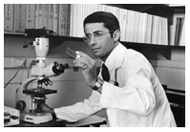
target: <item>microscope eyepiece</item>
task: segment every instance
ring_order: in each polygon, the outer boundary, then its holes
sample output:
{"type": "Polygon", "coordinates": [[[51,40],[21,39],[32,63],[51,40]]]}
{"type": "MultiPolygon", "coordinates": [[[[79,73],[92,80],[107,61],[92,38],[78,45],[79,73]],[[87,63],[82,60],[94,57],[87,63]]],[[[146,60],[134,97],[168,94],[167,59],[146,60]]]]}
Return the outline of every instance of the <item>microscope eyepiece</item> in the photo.
{"type": "Polygon", "coordinates": [[[53,65],[52,71],[56,74],[54,75],[59,75],[65,72],[64,71],[64,70],[69,68],[69,66],[66,62],[63,66],[63,64],[60,64],[56,62],[54,62],[54,67],[53,65]]]}

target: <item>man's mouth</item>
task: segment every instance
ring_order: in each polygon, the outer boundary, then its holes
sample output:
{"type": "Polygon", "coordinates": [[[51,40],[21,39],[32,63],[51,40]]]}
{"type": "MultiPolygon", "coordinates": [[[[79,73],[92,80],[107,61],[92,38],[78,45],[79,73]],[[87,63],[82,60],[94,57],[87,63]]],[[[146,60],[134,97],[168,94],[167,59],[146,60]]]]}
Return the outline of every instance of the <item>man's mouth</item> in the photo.
{"type": "Polygon", "coordinates": [[[92,51],[95,52],[99,51],[101,49],[99,48],[93,48],[92,51]]]}

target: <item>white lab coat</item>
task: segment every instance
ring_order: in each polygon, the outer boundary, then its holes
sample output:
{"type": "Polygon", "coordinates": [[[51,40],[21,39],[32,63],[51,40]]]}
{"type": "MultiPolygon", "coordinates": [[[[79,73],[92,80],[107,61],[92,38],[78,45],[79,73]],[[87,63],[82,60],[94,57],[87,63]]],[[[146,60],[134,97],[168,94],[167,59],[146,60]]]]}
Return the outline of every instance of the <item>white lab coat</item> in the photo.
{"type": "Polygon", "coordinates": [[[54,111],[57,117],[69,121],[76,121],[90,116],[97,112],[103,108],[107,108],[106,109],[108,120],[108,125],[112,127],[165,127],[176,126],[173,114],[171,111],[170,106],[164,91],[161,84],[156,75],[151,65],[145,57],[140,53],[130,49],[125,48],[120,42],[119,44],[112,52],[107,59],[105,63],[108,68],[111,75],[111,82],[104,82],[101,94],[96,91],[92,91],[92,93],[89,99],[85,99],[84,102],[79,102],[73,105],[54,109],[54,111]],[[116,80],[119,84],[119,86],[112,85],[116,80]]]}

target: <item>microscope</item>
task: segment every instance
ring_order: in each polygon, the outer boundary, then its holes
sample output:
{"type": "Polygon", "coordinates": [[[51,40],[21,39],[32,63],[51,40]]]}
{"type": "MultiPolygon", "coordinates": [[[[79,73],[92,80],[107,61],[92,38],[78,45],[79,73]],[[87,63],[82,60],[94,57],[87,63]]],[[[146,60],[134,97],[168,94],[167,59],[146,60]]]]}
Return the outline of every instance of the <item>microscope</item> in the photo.
{"type": "Polygon", "coordinates": [[[45,60],[48,53],[49,47],[49,39],[44,37],[36,37],[34,42],[33,40],[33,45],[35,48],[36,58],[35,62],[37,63],[31,68],[30,74],[31,72],[31,77],[22,82],[20,86],[16,91],[16,109],[20,110],[20,120],[23,121],[32,123],[37,124],[48,122],[52,120],[53,118],[51,113],[44,112],[41,108],[40,106],[41,104],[45,104],[46,98],[47,100],[46,95],[53,94],[57,93],[57,90],[49,89],[42,87],[43,84],[48,85],[52,85],[52,83],[49,79],[49,77],[57,76],[63,73],[65,69],[69,68],[69,66],[67,63],[63,65],[56,62],[53,63],[47,66],[46,65],[45,60]]]}

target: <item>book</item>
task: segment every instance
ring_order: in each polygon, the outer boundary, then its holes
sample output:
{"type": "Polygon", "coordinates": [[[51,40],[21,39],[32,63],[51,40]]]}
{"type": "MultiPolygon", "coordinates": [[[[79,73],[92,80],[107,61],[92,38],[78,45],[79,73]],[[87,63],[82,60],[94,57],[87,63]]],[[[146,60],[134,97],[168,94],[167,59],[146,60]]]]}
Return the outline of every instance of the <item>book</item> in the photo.
{"type": "Polygon", "coordinates": [[[152,22],[153,16],[149,14],[147,16],[146,31],[145,38],[145,43],[151,43],[152,27],[152,22]]]}
{"type": "Polygon", "coordinates": [[[43,27],[43,4],[39,4],[38,9],[39,9],[38,16],[38,29],[42,29],[43,27]]]}
{"type": "Polygon", "coordinates": [[[4,4],[4,31],[12,32],[13,30],[13,4],[4,4]]]}
{"type": "Polygon", "coordinates": [[[35,22],[34,27],[35,29],[39,29],[39,4],[35,4],[34,7],[35,12],[34,10],[34,16],[35,22]]]}
{"type": "Polygon", "coordinates": [[[185,19],[184,17],[182,28],[181,34],[179,42],[180,47],[181,46],[185,46],[185,19]]]}
{"type": "Polygon", "coordinates": [[[157,44],[158,36],[158,18],[159,20],[158,16],[153,16],[153,22],[152,29],[153,27],[152,31],[152,35],[151,42],[153,44],[157,44]]]}
{"type": "Polygon", "coordinates": [[[73,36],[73,25],[74,21],[73,23],[74,19],[74,4],[71,4],[71,8],[70,17],[70,35],[68,36],[73,36]]]}
{"type": "Polygon", "coordinates": [[[53,7],[53,31],[55,35],[58,35],[58,14],[59,10],[58,12],[59,6],[58,4],[54,4],[53,7]]]}
{"type": "Polygon", "coordinates": [[[134,40],[134,28],[135,24],[134,26],[135,16],[135,11],[129,10],[128,13],[129,14],[128,17],[128,24],[126,28],[127,29],[129,30],[126,30],[126,35],[125,33],[126,37],[126,41],[133,42],[134,40]]]}
{"type": "Polygon", "coordinates": [[[70,36],[70,28],[71,14],[71,4],[68,4],[67,6],[66,15],[67,13],[66,20],[66,34],[64,35],[69,36],[70,36]]]}
{"type": "Polygon", "coordinates": [[[168,40],[169,36],[168,27],[168,19],[166,18],[161,18],[163,19],[164,27],[163,26],[164,31],[163,36],[164,34],[163,38],[164,36],[164,45],[168,45],[169,43],[168,42],[169,38],[168,40]]]}
{"type": "Polygon", "coordinates": [[[148,15],[147,13],[141,13],[140,16],[141,16],[140,19],[141,22],[140,23],[139,30],[140,28],[139,35],[139,42],[144,43],[145,43],[146,34],[147,30],[146,25],[147,27],[147,21],[148,17],[147,19],[148,15]]]}
{"type": "Polygon", "coordinates": [[[83,15],[82,17],[83,7],[86,7],[82,5],[84,4],[78,4],[77,7],[78,5],[77,12],[77,22],[76,26],[77,30],[76,35],[78,37],[82,37],[84,33],[83,32],[83,27],[82,23],[84,19],[83,15]]]}
{"type": "Polygon", "coordinates": [[[26,5],[24,4],[14,4],[14,30],[12,31],[17,32],[24,32],[25,30],[26,24],[25,26],[26,22],[26,16],[25,18],[26,12],[26,5]]]}
{"type": "Polygon", "coordinates": [[[177,18],[181,17],[181,18],[185,17],[185,14],[183,13],[175,13],[173,16],[173,22],[169,27],[169,45],[175,45],[176,29],[177,19],[177,18]]]}
{"type": "Polygon", "coordinates": [[[27,4],[26,7],[26,29],[34,29],[35,27],[35,5],[33,4],[27,4]]]}
{"type": "Polygon", "coordinates": [[[53,32],[53,8],[54,8],[53,4],[50,4],[49,7],[48,20],[48,30],[52,30],[53,32]]]}
{"type": "Polygon", "coordinates": [[[139,42],[139,32],[141,32],[140,26],[141,20],[140,19],[141,13],[136,11],[135,10],[134,18],[134,22],[133,35],[133,40],[131,41],[135,42],[139,42]]]}
{"type": "Polygon", "coordinates": [[[180,17],[175,18],[177,19],[176,22],[176,27],[175,34],[175,38],[174,45],[179,45],[180,36],[181,36],[182,29],[184,18],[180,17]]]}
{"type": "Polygon", "coordinates": [[[66,34],[66,19],[67,15],[66,12],[67,8],[66,10],[67,6],[66,4],[60,4],[59,6],[59,10],[58,25],[58,35],[63,36],[66,34]]]}
{"type": "Polygon", "coordinates": [[[120,12],[118,18],[120,25],[120,29],[121,35],[120,39],[121,41],[125,41],[125,33],[126,29],[125,31],[126,28],[125,28],[127,24],[127,12],[125,12],[125,10],[120,8],[119,11],[120,12]]]}
{"type": "Polygon", "coordinates": [[[73,26],[72,30],[73,28],[72,34],[73,32],[72,36],[78,37],[78,26],[77,28],[78,24],[78,5],[76,4],[74,4],[74,5],[73,9],[74,7],[73,15],[72,26],[73,26]]]}
{"type": "Polygon", "coordinates": [[[48,25],[49,19],[48,20],[49,16],[49,4],[43,4],[42,7],[43,5],[42,11],[43,9],[42,20],[42,28],[48,29],[48,25]]]}

